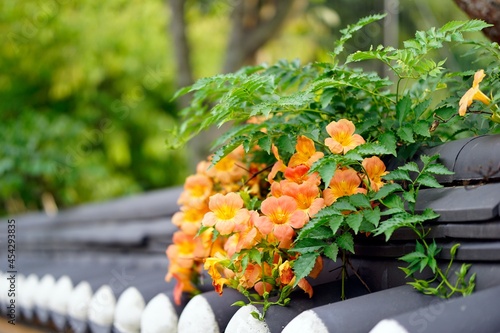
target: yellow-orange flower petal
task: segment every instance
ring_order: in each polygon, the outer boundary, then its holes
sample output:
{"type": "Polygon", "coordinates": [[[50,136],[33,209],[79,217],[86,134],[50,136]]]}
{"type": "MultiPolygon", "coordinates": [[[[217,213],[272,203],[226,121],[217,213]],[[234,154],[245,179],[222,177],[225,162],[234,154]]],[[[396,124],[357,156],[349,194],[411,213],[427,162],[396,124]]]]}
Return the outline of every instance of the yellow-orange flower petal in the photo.
{"type": "Polygon", "coordinates": [[[298,206],[298,209],[302,210],[311,217],[324,207],[324,199],[319,197],[320,192],[319,188],[315,183],[309,182],[303,182],[302,184],[298,184],[293,182],[286,181],[282,181],[281,185],[282,194],[289,196],[294,198],[298,206]]]}
{"type": "Polygon", "coordinates": [[[212,192],[213,184],[209,177],[205,175],[201,174],[192,175],[187,177],[184,185],[184,190],[181,194],[178,201],[179,205],[184,205],[192,207],[203,207],[208,199],[212,192]]]}
{"type": "Polygon", "coordinates": [[[311,167],[313,163],[320,159],[324,154],[321,152],[316,152],[315,145],[314,147],[314,142],[310,139],[304,136],[299,136],[297,140],[296,148],[296,152],[290,159],[288,165],[290,167],[292,167],[303,164],[311,167]]]}
{"type": "Polygon", "coordinates": [[[324,190],[323,195],[325,201],[325,205],[329,206],[339,198],[345,196],[352,195],[358,193],[366,193],[366,190],[359,187],[361,183],[361,179],[357,173],[354,169],[337,169],[335,173],[330,182],[330,187],[324,190]]]}
{"type": "Polygon", "coordinates": [[[466,114],[467,108],[471,105],[474,100],[478,100],[482,102],[487,105],[489,105],[491,101],[479,88],[479,83],[483,80],[486,75],[482,69],[475,73],[473,82],[472,86],[463,96],[459,102],[459,116],[463,116],[466,114]]]}
{"type": "Polygon", "coordinates": [[[298,286],[308,294],[310,299],[313,295],[313,289],[311,285],[309,283],[305,278],[303,278],[298,282],[298,286]]]}
{"type": "Polygon", "coordinates": [[[279,241],[291,240],[295,233],[294,229],[302,228],[308,220],[307,215],[302,211],[298,209],[297,204],[293,198],[289,196],[282,196],[278,198],[270,197],[264,200],[261,205],[261,210],[264,215],[258,218],[255,222],[256,227],[265,235],[272,233],[279,241]]]}
{"type": "Polygon", "coordinates": [[[233,232],[234,229],[237,224],[245,223],[250,217],[248,210],[243,208],[244,203],[239,194],[232,192],[225,195],[218,193],[210,197],[209,202],[209,206],[210,212],[206,213],[202,221],[203,226],[214,226],[217,231],[222,235],[227,235],[233,232]]]}
{"type": "Polygon", "coordinates": [[[325,139],[325,144],[330,150],[332,152],[336,154],[344,154],[350,150],[366,142],[359,134],[354,134],[355,130],[354,124],[350,121],[346,119],[342,119],[337,122],[333,121],[325,128],[330,136],[330,138],[325,139]]]}
{"type": "Polygon", "coordinates": [[[365,158],[362,163],[362,165],[366,172],[366,177],[367,175],[369,181],[369,185],[374,191],[378,191],[385,184],[381,177],[387,174],[386,167],[382,160],[378,156],[374,156],[369,158],[365,158]]]}
{"type": "Polygon", "coordinates": [[[279,271],[279,275],[280,283],[283,285],[287,285],[294,282],[295,280],[295,276],[288,260],[287,260],[281,264],[278,269],[279,271]]]}
{"type": "Polygon", "coordinates": [[[224,266],[229,263],[229,259],[225,257],[222,254],[218,253],[213,257],[207,258],[205,260],[204,267],[205,269],[211,277],[214,288],[220,295],[223,291],[223,286],[228,283],[228,279],[222,276],[222,272],[224,271],[224,266]]]}

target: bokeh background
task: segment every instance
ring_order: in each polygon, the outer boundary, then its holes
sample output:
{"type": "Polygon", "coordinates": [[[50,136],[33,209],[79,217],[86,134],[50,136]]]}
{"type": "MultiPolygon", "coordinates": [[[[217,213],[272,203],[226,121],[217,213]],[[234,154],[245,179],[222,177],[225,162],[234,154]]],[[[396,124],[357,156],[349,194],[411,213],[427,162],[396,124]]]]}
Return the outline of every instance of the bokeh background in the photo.
{"type": "MultiPolygon", "coordinates": [[[[236,70],[242,66],[265,62],[272,63],[280,59],[299,59],[303,63],[314,61],[329,61],[328,53],[342,28],[364,16],[387,11],[388,16],[382,23],[370,25],[347,45],[348,52],[367,48],[372,44],[401,45],[402,41],[413,37],[415,31],[438,27],[451,20],[461,20],[469,18],[452,0],[374,0],[107,0],[7,0],[0,3],[0,34],[3,38],[0,48],[0,216],[42,209],[51,214],[62,208],[181,184],[194,169],[194,165],[208,153],[207,138],[199,139],[186,147],[173,151],[166,149],[167,130],[177,123],[179,111],[188,100],[171,100],[177,88],[191,84],[198,78],[236,70]]],[[[448,66],[456,70],[469,69],[473,60],[463,56],[461,50],[442,48],[440,58],[446,57],[448,66]]],[[[383,68],[369,67],[383,74],[383,68]]],[[[477,38],[486,38],[478,33],[477,38]]]]}

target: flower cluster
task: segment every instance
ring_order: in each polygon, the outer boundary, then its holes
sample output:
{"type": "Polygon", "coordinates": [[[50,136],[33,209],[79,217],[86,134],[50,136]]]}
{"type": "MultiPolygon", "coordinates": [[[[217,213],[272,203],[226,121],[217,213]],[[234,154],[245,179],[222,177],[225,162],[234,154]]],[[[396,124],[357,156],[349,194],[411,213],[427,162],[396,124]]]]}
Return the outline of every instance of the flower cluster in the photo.
{"type": "MultiPolygon", "coordinates": [[[[182,292],[196,292],[197,278],[206,271],[216,291],[222,293],[225,287],[237,289],[252,301],[263,303],[263,313],[270,304],[287,305],[291,291],[300,288],[312,297],[313,280],[323,269],[323,258],[341,259],[342,279],[346,276],[350,253],[355,253],[355,235],[361,233],[370,236],[384,235],[387,241],[397,228],[408,228],[414,232],[418,241],[414,252],[400,258],[409,264],[403,270],[416,289],[435,295],[470,294],[474,287],[474,278],[466,279],[468,266],[463,264],[454,286],[448,279],[448,271],[443,272],[437,265],[437,244],[428,242],[423,223],[436,219],[438,215],[430,209],[419,212],[416,207],[419,189],[443,187],[434,176],[451,174],[449,170],[438,162],[439,156],[415,155],[424,148],[468,136],[500,133],[499,95],[483,93],[498,83],[498,70],[496,65],[476,72],[471,86],[467,83],[473,71],[453,73],[443,67],[445,60],[434,61],[432,51],[448,43],[468,43],[463,34],[487,28],[483,21],[454,21],[440,28],[418,33],[401,48],[379,46],[347,55],[343,64],[339,56],[345,51],[344,44],[357,31],[366,25],[381,19],[385,15],[373,15],[345,28],[332,53],[333,61],[301,65],[297,62],[280,61],[274,65],[249,67],[235,73],[205,78],[192,86],[181,90],[179,94],[192,93],[192,104],[183,111],[185,120],[180,128],[172,131],[171,147],[180,146],[201,130],[229,122],[233,125],[214,145],[220,147],[209,160],[199,163],[196,174],[187,178],[179,200],[180,210],[172,219],[179,228],[167,250],[170,265],[166,280],[176,279],[175,296],[178,302],[182,292]],[[378,60],[394,73],[394,79],[351,67],[354,62],[378,60]],[[428,280],[417,279],[413,274],[424,269],[431,270],[435,277],[428,280]],[[391,159],[391,172],[387,171],[384,161],[391,159]],[[435,281],[440,281],[437,287],[428,287],[435,281]]],[[[500,57],[499,48],[484,44],[484,51],[497,61],[500,57]]]]}
{"type": "MultiPolygon", "coordinates": [[[[168,247],[167,253],[170,263],[167,279],[175,278],[177,282],[175,295],[177,302],[182,291],[191,292],[195,290],[194,280],[201,272],[202,265],[210,276],[215,290],[222,294],[223,287],[227,286],[244,292],[253,289],[258,295],[271,294],[287,296],[297,285],[312,297],[313,289],[306,278],[296,279],[293,268],[296,259],[300,256],[293,248],[297,233],[322,209],[333,204],[339,198],[369,191],[378,191],[384,184],[382,178],[387,172],[381,158],[374,156],[365,158],[356,165],[339,165],[327,185],[317,172],[310,172],[313,164],[323,158],[325,154],[343,155],[366,141],[356,133],[354,124],[345,118],[331,123],[325,129],[329,135],[321,146],[326,152],[318,151],[313,140],[305,136],[298,136],[294,154],[286,162],[281,159],[277,147],[272,148],[275,161],[270,172],[266,166],[252,163],[251,154],[244,154],[242,146],[211,167],[209,161],[200,162],[196,174],[187,178],[179,202],[181,210],[173,216],[173,223],[181,229],[173,236],[173,244],[168,247]]],[[[308,275],[314,278],[322,271],[322,259],[318,255],[314,267],[308,275]]]]}

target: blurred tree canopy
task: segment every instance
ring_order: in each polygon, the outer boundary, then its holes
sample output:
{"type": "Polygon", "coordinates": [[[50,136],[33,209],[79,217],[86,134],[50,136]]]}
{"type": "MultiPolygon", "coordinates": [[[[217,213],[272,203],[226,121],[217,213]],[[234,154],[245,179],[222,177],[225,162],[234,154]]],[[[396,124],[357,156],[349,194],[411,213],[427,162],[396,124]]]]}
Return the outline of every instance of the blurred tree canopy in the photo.
{"type": "Polygon", "coordinates": [[[11,212],[41,208],[41,197],[63,206],[89,201],[94,201],[156,187],[176,184],[183,175],[184,155],[180,152],[167,152],[163,146],[165,128],[170,127],[175,118],[175,108],[169,101],[169,92],[173,91],[172,64],[164,29],[166,18],[164,5],[159,1],[86,0],[82,1],[28,1],[19,2],[4,2],[1,9],[0,30],[5,39],[0,50],[0,157],[0,192],[2,211],[11,212]]]}
{"type": "MultiPolygon", "coordinates": [[[[170,101],[175,90],[201,77],[234,70],[245,64],[273,62],[281,58],[292,60],[298,58],[302,61],[326,60],[340,28],[370,14],[389,11],[395,21],[405,23],[398,29],[401,39],[419,29],[429,28],[420,24],[440,25],[463,14],[450,0],[441,2],[400,0],[389,0],[372,2],[344,0],[214,0],[25,0],[21,2],[5,1],[0,4],[0,32],[3,37],[0,58],[0,215],[44,208],[61,207],[111,198],[141,191],[181,184],[190,171],[188,159],[190,151],[168,151],[164,145],[166,130],[175,124],[180,101],[170,101]],[[426,11],[439,14],[429,16],[426,11]]],[[[353,49],[383,42],[383,28],[358,40],[353,49]]]]}

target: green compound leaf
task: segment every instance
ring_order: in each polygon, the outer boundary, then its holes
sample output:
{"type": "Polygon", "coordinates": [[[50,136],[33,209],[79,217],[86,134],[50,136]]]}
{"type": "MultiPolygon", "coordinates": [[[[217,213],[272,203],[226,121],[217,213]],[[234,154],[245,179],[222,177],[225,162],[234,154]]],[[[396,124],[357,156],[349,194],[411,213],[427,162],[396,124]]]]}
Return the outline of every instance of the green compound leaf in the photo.
{"type": "Polygon", "coordinates": [[[371,208],[371,204],[368,198],[365,194],[357,193],[359,194],[355,194],[348,197],[349,199],[349,201],[353,206],[363,208],[371,208]]]}
{"type": "Polygon", "coordinates": [[[431,164],[426,168],[426,172],[431,174],[444,175],[450,175],[455,174],[453,173],[455,172],[451,171],[443,165],[441,164],[431,164]]]}
{"type": "Polygon", "coordinates": [[[358,233],[361,223],[363,219],[363,215],[358,213],[352,213],[346,216],[346,223],[354,232],[356,234],[358,233]]]}
{"type": "Polygon", "coordinates": [[[364,219],[375,227],[379,227],[378,226],[380,222],[381,216],[380,208],[378,206],[371,210],[364,210],[363,213],[364,219]]]}
{"type": "Polygon", "coordinates": [[[431,136],[430,131],[430,124],[425,121],[418,121],[413,125],[413,129],[416,134],[426,137],[430,137],[431,136]]]}
{"type": "Polygon", "coordinates": [[[378,139],[380,144],[384,146],[387,150],[388,152],[394,156],[398,155],[397,154],[396,151],[397,141],[396,136],[391,132],[388,132],[381,134],[378,139]]]}
{"type": "Polygon", "coordinates": [[[402,140],[406,142],[413,143],[415,142],[415,140],[413,136],[413,129],[410,124],[405,124],[397,130],[397,134],[402,140]]]}
{"type": "Polygon", "coordinates": [[[296,286],[301,279],[308,276],[312,270],[316,262],[316,258],[321,254],[318,252],[309,252],[311,253],[306,253],[299,256],[294,263],[293,270],[296,276],[296,280],[294,286],[296,286]]]}
{"type": "Polygon", "coordinates": [[[373,198],[375,200],[379,200],[384,198],[390,194],[395,192],[404,190],[400,187],[402,186],[396,183],[390,183],[392,184],[387,184],[382,187],[378,192],[376,192],[373,198]]]}
{"type": "Polygon", "coordinates": [[[390,181],[393,180],[400,180],[411,181],[411,177],[409,175],[408,171],[400,168],[397,169],[392,171],[387,174],[388,175],[383,176],[383,179],[386,180],[390,181]]]}
{"type": "Polygon", "coordinates": [[[414,162],[409,162],[405,164],[405,165],[398,168],[399,170],[403,170],[413,172],[420,172],[418,165],[414,162]]]}
{"type": "Polygon", "coordinates": [[[335,262],[337,260],[338,256],[339,248],[337,244],[333,243],[324,248],[324,254],[329,258],[335,262]]]}
{"type": "Polygon", "coordinates": [[[346,250],[352,253],[354,253],[354,242],[352,234],[351,234],[347,232],[338,236],[335,242],[341,249],[346,250]]]}
{"type": "Polygon", "coordinates": [[[328,244],[323,241],[318,239],[312,239],[308,238],[306,239],[300,240],[295,243],[295,245],[288,251],[294,252],[303,253],[301,254],[313,252],[319,250],[323,248],[328,244]]]}
{"type": "Polygon", "coordinates": [[[400,126],[410,112],[412,103],[411,98],[409,95],[405,95],[402,99],[399,100],[396,106],[396,117],[400,126]]]}
{"type": "Polygon", "coordinates": [[[334,235],[338,230],[343,222],[345,217],[342,215],[338,215],[340,216],[334,216],[330,219],[329,224],[331,230],[334,235]]]}
{"type": "Polygon", "coordinates": [[[428,174],[424,173],[425,174],[421,174],[417,179],[418,183],[419,183],[422,185],[433,188],[440,188],[444,186],[438,183],[436,179],[432,176],[428,174]]]}
{"type": "Polygon", "coordinates": [[[337,164],[333,161],[326,161],[326,163],[322,163],[317,169],[318,172],[320,176],[323,180],[325,184],[329,184],[337,168],[337,164]]]}

